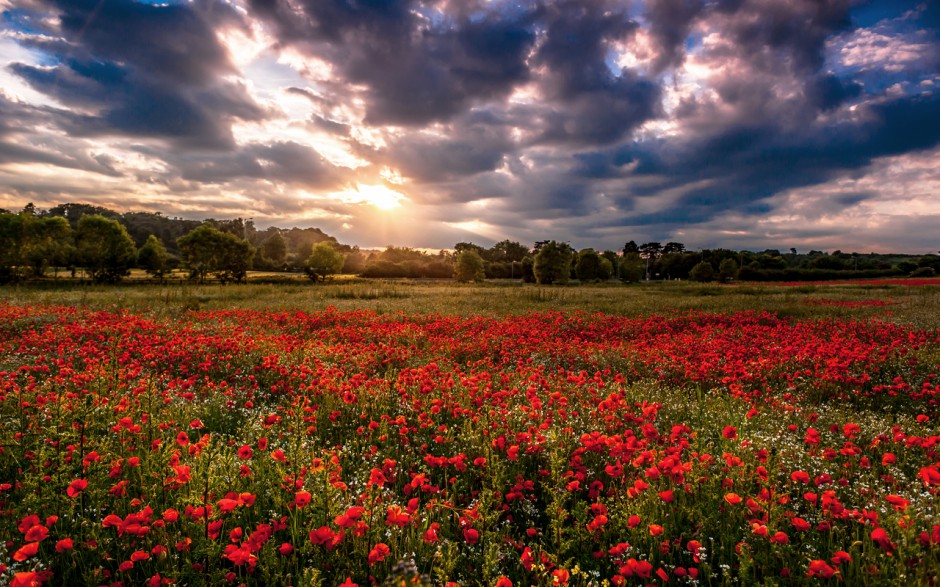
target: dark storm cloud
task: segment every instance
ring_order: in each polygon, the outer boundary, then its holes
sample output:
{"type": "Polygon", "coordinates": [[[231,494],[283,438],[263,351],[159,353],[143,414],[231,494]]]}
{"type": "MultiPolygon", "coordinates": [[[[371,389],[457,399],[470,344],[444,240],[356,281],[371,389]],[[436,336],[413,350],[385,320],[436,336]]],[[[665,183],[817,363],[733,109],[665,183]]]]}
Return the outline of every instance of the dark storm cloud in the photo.
{"type": "MultiPolygon", "coordinates": [[[[422,182],[440,182],[494,170],[500,166],[506,153],[514,151],[517,147],[509,134],[509,128],[505,120],[492,113],[477,111],[456,120],[449,125],[444,133],[429,134],[425,133],[413,133],[394,139],[387,149],[389,155],[388,164],[398,167],[404,175],[422,182]]],[[[460,196],[456,200],[474,199],[473,193],[460,196]]]]}
{"type": "Polygon", "coordinates": [[[536,37],[530,28],[531,14],[523,13],[513,18],[504,18],[497,14],[448,14],[442,22],[431,22],[436,15],[422,16],[422,3],[406,0],[353,2],[349,0],[249,0],[254,12],[274,26],[282,42],[295,45],[336,65],[346,80],[366,86],[368,103],[367,122],[374,124],[418,125],[437,120],[445,120],[461,112],[477,101],[504,97],[518,83],[527,79],[529,72],[524,60],[536,37]]]}
{"type": "Polygon", "coordinates": [[[647,3],[645,16],[649,22],[649,31],[657,45],[657,55],[651,66],[652,71],[659,73],[668,67],[673,67],[681,63],[685,55],[685,45],[689,36],[693,22],[705,10],[706,4],[704,0],[651,0],[647,3]]]}
{"type": "Polygon", "coordinates": [[[79,110],[61,122],[70,133],[78,136],[119,135],[170,139],[183,145],[202,147],[229,147],[232,143],[230,125],[234,119],[261,121],[266,114],[250,97],[243,85],[221,78],[236,71],[215,34],[215,27],[240,26],[238,14],[227,4],[214,0],[156,6],[128,0],[105,2],[94,0],[60,0],[41,3],[60,17],[58,27],[42,31],[43,36],[27,37],[23,44],[44,51],[54,64],[50,68],[18,63],[10,68],[35,89],[79,110]]]}
{"type": "Polygon", "coordinates": [[[656,116],[659,111],[660,90],[657,84],[625,69],[614,72],[608,61],[613,42],[626,42],[638,26],[626,13],[622,4],[600,0],[572,0],[546,4],[539,11],[539,23],[544,31],[544,39],[533,58],[534,62],[546,70],[540,88],[545,102],[532,110],[534,115],[529,124],[541,129],[540,140],[548,143],[605,144],[617,141],[638,125],[656,116]]]}
{"type": "Polygon", "coordinates": [[[577,174],[597,179],[650,175],[666,178],[663,184],[630,190],[634,196],[652,195],[666,188],[690,187],[683,197],[668,211],[632,217],[639,224],[682,224],[704,222],[722,213],[734,210],[752,214],[762,214],[770,211],[763,200],[786,189],[823,183],[848,172],[865,169],[877,157],[897,155],[933,147],[940,144],[940,94],[906,97],[867,107],[858,124],[839,123],[814,128],[802,133],[784,133],[771,124],[758,124],[726,130],[719,134],[678,147],[673,143],[660,142],[655,149],[634,145],[606,153],[596,152],[580,155],[577,174]],[[708,181],[704,187],[694,187],[695,181],[708,181]]]}
{"type": "Polygon", "coordinates": [[[169,157],[181,173],[183,179],[205,183],[228,183],[243,179],[257,179],[289,184],[308,189],[334,189],[342,185],[344,180],[340,171],[328,162],[312,148],[290,141],[267,144],[250,144],[228,154],[198,157],[169,157]]]}

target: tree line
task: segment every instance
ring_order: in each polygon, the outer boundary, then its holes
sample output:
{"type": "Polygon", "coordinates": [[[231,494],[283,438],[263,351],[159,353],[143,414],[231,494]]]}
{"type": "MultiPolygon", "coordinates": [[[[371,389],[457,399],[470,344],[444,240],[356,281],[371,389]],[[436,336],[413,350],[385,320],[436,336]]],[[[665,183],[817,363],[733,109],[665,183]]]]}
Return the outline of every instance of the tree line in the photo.
{"type": "Polygon", "coordinates": [[[461,241],[452,249],[433,252],[391,245],[380,251],[362,251],[357,247],[342,244],[317,228],[270,228],[259,232],[250,219],[192,221],[144,212],[118,213],[105,208],[82,204],[64,204],[42,211],[30,204],[18,213],[0,210],[0,282],[14,282],[67,271],[74,277],[78,271],[96,283],[114,283],[128,275],[131,268],[140,268],[159,281],[176,269],[185,269],[191,279],[201,283],[211,278],[225,283],[244,281],[249,270],[304,272],[312,281],[323,281],[341,273],[377,278],[453,278],[465,282],[489,279],[515,279],[544,284],[563,284],[571,281],[588,282],[659,280],[730,281],[816,280],[900,276],[933,276],[940,272],[940,256],[932,254],[922,256],[811,251],[805,254],[768,249],[760,252],[720,249],[687,250],[681,242],[627,242],[621,250],[574,249],[568,243],[552,240],[538,241],[531,247],[507,239],[488,247],[461,241]]]}

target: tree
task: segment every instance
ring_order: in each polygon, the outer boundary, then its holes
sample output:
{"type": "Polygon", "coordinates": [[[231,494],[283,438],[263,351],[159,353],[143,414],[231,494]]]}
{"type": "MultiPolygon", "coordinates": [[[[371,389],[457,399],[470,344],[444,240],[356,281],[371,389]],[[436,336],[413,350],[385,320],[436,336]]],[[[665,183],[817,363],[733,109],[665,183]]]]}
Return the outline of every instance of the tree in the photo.
{"type": "Polygon", "coordinates": [[[0,214],[0,283],[12,282],[19,278],[19,268],[22,263],[21,250],[23,238],[24,215],[8,213],[0,214]]]}
{"type": "Polygon", "coordinates": [[[575,270],[577,277],[581,282],[600,281],[605,281],[611,278],[612,266],[608,260],[600,256],[597,252],[589,248],[579,252],[575,266],[575,270]]]}
{"type": "Polygon", "coordinates": [[[651,264],[657,260],[663,252],[661,244],[658,242],[647,242],[639,246],[639,251],[644,258],[648,259],[651,264]]]}
{"type": "Polygon", "coordinates": [[[726,258],[719,263],[718,278],[719,282],[726,283],[736,278],[738,270],[738,264],[734,259],[726,258]]]}
{"type": "Polygon", "coordinates": [[[510,263],[514,261],[521,262],[525,257],[529,255],[529,250],[523,244],[513,241],[507,239],[497,243],[487,250],[484,259],[494,262],[510,263]]]}
{"type": "Polygon", "coordinates": [[[564,284],[569,281],[574,250],[567,244],[554,241],[549,241],[540,247],[535,257],[533,270],[538,284],[564,284]]]}
{"type": "Polygon", "coordinates": [[[137,265],[153,277],[163,280],[167,272],[168,254],[165,247],[160,239],[154,235],[150,235],[138,252],[137,259],[137,265]]]}
{"type": "Polygon", "coordinates": [[[365,267],[367,258],[365,254],[360,251],[358,247],[353,247],[351,251],[346,256],[341,272],[347,274],[361,274],[365,267]]]}
{"type": "Polygon", "coordinates": [[[313,248],[311,254],[304,263],[304,271],[313,282],[325,281],[341,271],[345,261],[345,257],[342,253],[338,252],[330,242],[323,241],[316,244],[313,248]]]}
{"type": "Polygon", "coordinates": [[[279,269],[283,269],[287,258],[287,242],[279,231],[275,231],[268,238],[264,240],[261,246],[261,254],[264,260],[274,267],[279,269]]]}
{"type": "Polygon", "coordinates": [[[702,282],[709,282],[713,280],[715,276],[714,268],[710,262],[702,261],[693,267],[690,273],[690,278],[695,281],[702,282]]]}
{"type": "Polygon", "coordinates": [[[66,219],[59,217],[47,217],[43,218],[36,218],[32,223],[33,229],[27,231],[23,249],[24,260],[31,266],[34,276],[41,277],[49,266],[58,267],[67,264],[74,251],[72,242],[73,230],[66,219]]]}
{"type": "Polygon", "coordinates": [[[484,278],[484,262],[482,257],[473,249],[466,249],[459,252],[457,256],[454,268],[454,278],[460,282],[481,282],[484,278]]]}
{"type": "Polygon", "coordinates": [[[682,253],[686,251],[684,244],[677,242],[668,242],[662,249],[662,254],[678,253],[682,253]]]}
{"type": "Polygon", "coordinates": [[[623,252],[624,256],[626,256],[632,253],[639,253],[640,251],[638,245],[632,240],[626,243],[623,248],[623,252]]]}
{"type": "Polygon", "coordinates": [[[203,282],[210,273],[214,273],[224,283],[228,281],[244,281],[250,268],[255,252],[254,247],[247,241],[230,232],[223,232],[205,223],[177,240],[184,262],[189,269],[191,278],[203,282]]]}
{"type": "Polygon", "coordinates": [[[620,263],[620,279],[625,282],[632,283],[638,282],[642,280],[645,274],[645,265],[638,252],[635,252],[624,255],[620,263]]]}
{"type": "Polygon", "coordinates": [[[115,283],[128,274],[136,259],[136,249],[133,241],[122,224],[115,220],[98,215],[86,214],[79,221],[75,236],[77,263],[86,269],[96,283],[115,283]]]}

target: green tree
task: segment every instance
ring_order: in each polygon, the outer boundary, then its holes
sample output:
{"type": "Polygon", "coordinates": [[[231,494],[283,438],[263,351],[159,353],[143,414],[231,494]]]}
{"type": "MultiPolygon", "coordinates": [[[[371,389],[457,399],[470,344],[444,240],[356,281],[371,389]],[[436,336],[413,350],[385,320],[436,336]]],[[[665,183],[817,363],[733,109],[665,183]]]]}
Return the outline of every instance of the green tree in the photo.
{"type": "Polygon", "coordinates": [[[345,260],[345,256],[336,250],[332,243],[324,241],[318,243],[313,247],[311,255],[307,259],[304,265],[304,271],[313,282],[325,281],[342,270],[345,260]]]}
{"type": "Polygon", "coordinates": [[[283,269],[287,259],[287,242],[278,230],[262,242],[261,247],[261,254],[264,260],[268,262],[270,265],[279,269],[283,269]]]}
{"type": "Polygon", "coordinates": [[[19,270],[22,263],[21,249],[23,241],[24,223],[24,216],[20,214],[5,213],[0,215],[0,283],[12,282],[19,278],[19,270]]]}
{"type": "Polygon", "coordinates": [[[367,259],[366,254],[359,250],[358,247],[353,247],[350,253],[347,254],[341,272],[347,274],[360,274],[365,268],[367,259]]]}
{"type": "Polygon", "coordinates": [[[714,280],[715,274],[714,268],[710,262],[702,261],[693,267],[690,273],[690,278],[695,281],[702,282],[709,282],[714,280]]]}
{"type": "Polygon", "coordinates": [[[225,283],[229,281],[244,282],[247,277],[247,271],[251,268],[256,251],[249,241],[241,238],[232,233],[222,233],[221,248],[218,267],[216,273],[221,282],[225,283]]]}
{"type": "Polygon", "coordinates": [[[610,278],[612,271],[612,267],[609,261],[601,256],[593,249],[588,248],[579,252],[575,266],[576,277],[581,281],[585,283],[595,281],[605,281],[610,278]]]}
{"type": "Polygon", "coordinates": [[[638,252],[634,252],[625,254],[620,262],[620,279],[625,282],[632,283],[638,282],[642,280],[645,274],[645,262],[640,256],[638,252]]]}
{"type": "Polygon", "coordinates": [[[151,234],[139,250],[137,257],[137,266],[143,269],[152,276],[162,281],[167,273],[168,255],[166,248],[157,236],[151,234]]]}
{"type": "Polygon", "coordinates": [[[31,273],[36,277],[42,277],[49,266],[58,267],[66,264],[72,252],[72,230],[67,220],[60,217],[44,217],[24,216],[24,232],[21,253],[23,262],[30,267],[31,273]]]}
{"type": "Polygon", "coordinates": [[[529,253],[528,248],[518,242],[510,241],[507,239],[497,243],[487,250],[484,256],[485,260],[504,263],[521,262],[529,253]]]}
{"type": "Polygon", "coordinates": [[[85,269],[96,283],[116,283],[129,273],[129,270],[136,260],[136,249],[133,241],[122,224],[115,220],[93,214],[86,214],[81,217],[75,234],[76,262],[85,269]]]}
{"type": "Polygon", "coordinates": [[[726,283],[736,278],[738,270],[738,264],[734,259],[728,258],[724,258],[719,265],[718,276],[719,282],[726,283]]]}
{"type": "Polygon", "coordinates": [[[190,272],[190,277],[201,283],[213,272],[224,283],[228,281],[244,281],[255,254],[254,247],[247,241],[230,232],[223,232],[208,224],[204,224],[176,240],[184,261],[190,272]]]}
{"type": "Polygon", "coordinates": [[[574,251],[568,244],[549,241],[541,246],[535,258],[533,270],[538,284],[564,284],[569,281],[574,251]]]}
{"type": "Polygon", "coordinates": [[[454,269],[454,276],[457,281],[462,282],[481,282],[484,278],[484,262],[482,257],[476,251],[471,248],[466,248],[458,253],[454,269]]]}

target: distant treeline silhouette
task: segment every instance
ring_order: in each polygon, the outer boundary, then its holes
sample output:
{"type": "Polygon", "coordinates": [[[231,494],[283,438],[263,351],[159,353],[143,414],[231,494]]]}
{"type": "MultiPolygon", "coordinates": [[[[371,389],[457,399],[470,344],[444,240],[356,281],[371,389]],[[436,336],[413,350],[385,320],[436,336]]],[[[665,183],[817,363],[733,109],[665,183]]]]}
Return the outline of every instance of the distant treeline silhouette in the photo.
{"type": "Polygon", "coordinates": [[[937,254],[915,255],[810,251],[806,253],[769,249],[757,252],[722,249],[687,250],[683,243],[627,242],[621,250],[573,249],[569,244],[552,240],[539,241],[530,247],[508,239],[487,247],[468,242],[458,242],[453,249],[434,253],[407,247],[389,246],[381,251],[367,251],[341,243],[318,228],[269,228],[258,231],[251,219],[197,221],[165,216],[154,212],[118,212],[90,204],[69,203],[42,210],[30,204],[18,213],[0,209],[0,282],[39,280],[64,273],[104,283],[120,281],[134,267],[145,270],[156,280],[162,280],[174,270],[185,269],[192,280],[245,281],[248,270],[306,273],[313,281],[327,280],[339,272],[371,278],[455,278],[462,282],[489,279],[513,279],[546,284],[647,280],[744,281],[816,281],[904,276],[933,276],[940,272],[940,258],[937,254]]]}

